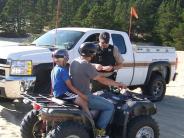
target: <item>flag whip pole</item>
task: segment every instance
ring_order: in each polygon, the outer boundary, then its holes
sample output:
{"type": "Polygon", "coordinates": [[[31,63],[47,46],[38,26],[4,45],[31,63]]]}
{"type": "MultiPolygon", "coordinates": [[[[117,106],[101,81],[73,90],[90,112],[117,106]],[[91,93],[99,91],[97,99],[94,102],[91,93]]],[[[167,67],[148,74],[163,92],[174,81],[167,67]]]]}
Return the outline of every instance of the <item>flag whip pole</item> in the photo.
{"type": "Polygon", "coordinates": [[[131,35],[132,20],[132,13],[131,15],[132,11],[132,7],[131,10],[130,14],[129,27],[129,39],[131,35]]]}

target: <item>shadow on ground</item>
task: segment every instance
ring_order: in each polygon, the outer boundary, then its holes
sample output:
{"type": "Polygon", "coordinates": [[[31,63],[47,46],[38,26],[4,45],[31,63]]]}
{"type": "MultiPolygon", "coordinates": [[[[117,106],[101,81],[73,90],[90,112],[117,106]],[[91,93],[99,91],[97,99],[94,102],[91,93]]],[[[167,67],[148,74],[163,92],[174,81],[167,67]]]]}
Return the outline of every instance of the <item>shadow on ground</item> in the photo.
{"type": "Polygon", "coordinates": [[[8,102],[6,101],[2,102],[1,100],[0,105],[2,108],[2,109],[0,113],[1,118],[2,118],[9,122],[19,126],[23,117],[24,117],[24,115],[32,109],[32,107],[28,105],[22,104],[24,103],[16,102],[8,102]]]}
{"type": "Polygon", "coordinates": [[[165,96],[164,100],[161,102],[156,103],[157,107],[157,113],[154,117],[158,123],[160,128],[160,138],[184,138],[184,99],[182,98],[177,97],[173,96],[165,96]]]}

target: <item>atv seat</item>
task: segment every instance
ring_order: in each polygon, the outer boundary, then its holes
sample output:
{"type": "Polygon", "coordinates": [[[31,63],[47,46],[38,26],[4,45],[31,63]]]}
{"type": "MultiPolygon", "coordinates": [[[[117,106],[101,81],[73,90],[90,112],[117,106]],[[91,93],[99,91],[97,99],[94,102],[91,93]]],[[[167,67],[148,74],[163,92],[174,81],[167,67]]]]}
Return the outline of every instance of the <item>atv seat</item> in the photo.
{"type": "Polygon", "coordinates": [[[76,105],[77,106],[75,103],[71,102],[67,101],[69,100],[54,98],[56,97],[52,97],[51,100],[52,101],[57,104],[60,105],[76,105]]]}

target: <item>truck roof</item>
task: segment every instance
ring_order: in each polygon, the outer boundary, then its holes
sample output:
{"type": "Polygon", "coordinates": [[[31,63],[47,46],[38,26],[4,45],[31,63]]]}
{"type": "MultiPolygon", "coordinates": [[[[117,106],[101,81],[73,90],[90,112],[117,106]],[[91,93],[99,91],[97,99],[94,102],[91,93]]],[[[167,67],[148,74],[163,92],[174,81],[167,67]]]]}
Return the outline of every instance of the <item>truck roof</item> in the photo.
{"type": "MultiPolygon", "coordinates": [[[[106,29],[92,28],[88,28],[78,27],[65,27],[61,28],[57,28],[57,30],[72,30],[84,32],[93,31],[104,31],[113,32],[122,33],[122,31],[118,31],[114,30],[106,29]]],[[[123,33],[125,33],[124,31],[123,33]]],[[[55,30],[55,29],[54,28],[54,30],[55,30]]]]}

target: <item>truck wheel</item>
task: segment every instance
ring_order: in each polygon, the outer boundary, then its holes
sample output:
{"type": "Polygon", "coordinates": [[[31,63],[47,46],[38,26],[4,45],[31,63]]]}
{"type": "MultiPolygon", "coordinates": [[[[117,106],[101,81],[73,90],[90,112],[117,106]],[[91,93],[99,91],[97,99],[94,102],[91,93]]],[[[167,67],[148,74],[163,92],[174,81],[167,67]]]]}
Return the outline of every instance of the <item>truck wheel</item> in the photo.
{"type": "Polygon", "coordinates": [[[128,130],[127,135],[128,133],[128,138],[159,138],[159,128],[157,124],[154,119],[153,119],[149,116],[141,116],[136,118],[131,121],[130,122],[128,125],[128,130]]]}
{"type": "Polygon", "coordinates": [[[86,130],[82,125],[75,122],[69,121],[65,121],[67,122],[62,122],[60,125],[56,126],[56,128],[49,132],[49,133],[46,138],[89,138],[89,135],[86,130]]]}
{"type": "Polygon", "coordinates": [[[154,102],[160,101],[164,98],[166,90],[166,84],[165,80],[162,76],[157,74],[153,74],[151,77],[149,82],[148,85],[147,85],[142,88],[143,94],[147,95],[150,100],[154,102]]]}
{"type": "Polygon", "coordinates": [[[41,134],[39,132],[38,133],[39,129],[36,129],[36,124],[39,124],[40,120],[39,122],[38,116],[39,112],[35,110],[32,110],[26,114],[23,119],[20,126],[20,130],[22,138],[34,138],[36,135],[37,137],[38,138],[40,137],[37,135],[41,134]]]}

